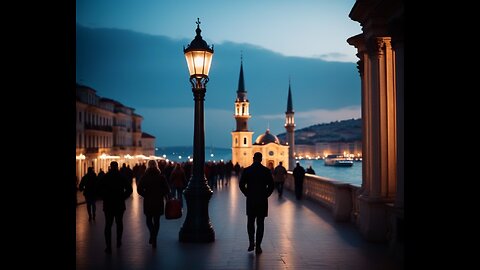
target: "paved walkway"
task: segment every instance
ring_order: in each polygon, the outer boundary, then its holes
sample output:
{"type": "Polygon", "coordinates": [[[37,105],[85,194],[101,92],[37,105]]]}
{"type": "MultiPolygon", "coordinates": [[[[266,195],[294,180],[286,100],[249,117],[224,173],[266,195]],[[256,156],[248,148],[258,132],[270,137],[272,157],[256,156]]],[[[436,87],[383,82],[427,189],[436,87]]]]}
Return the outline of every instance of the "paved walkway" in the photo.
{"type": "Polygon", "coordinates": [[[105,243],[103,234],[104,220],[101,201],[97,201],[97,221],[89,223],[85,204],[78,205],[76,216],[76,269],[234,269],[389,269],[403,269],[399,262],[395,262],[388,254],[388,246],[383,244],[375,244],[364,241],[355,226],[349,223],[336,223],[328,210],[309,200],[296,201],[292,192],[284,191],[284,198],[279,199],[275,191],[269,199],[269,215],[265,221],[265,233],[262,245],[263,253],[259,255],[247,251],[248,243],[246,228],[245,199],[238,187],[237,179],[233,176],[230,184],[215,190],[209,205],[210,218],[214,228],[216,237],[214,243],[182,243],[178,241],[178,233],[184,221],[186,212],[180,220],[166,220],[162,215],[157,249],[153,249],[148,243],[148,231],[144,219],[142,198],[136,193],[136,185],[131,198],[127,200],[127,208],[124,217],[123,247],[116,249],[115,244],[115,225],[112,231],[113,251],[111,255],[104,254],[105,243]]]}

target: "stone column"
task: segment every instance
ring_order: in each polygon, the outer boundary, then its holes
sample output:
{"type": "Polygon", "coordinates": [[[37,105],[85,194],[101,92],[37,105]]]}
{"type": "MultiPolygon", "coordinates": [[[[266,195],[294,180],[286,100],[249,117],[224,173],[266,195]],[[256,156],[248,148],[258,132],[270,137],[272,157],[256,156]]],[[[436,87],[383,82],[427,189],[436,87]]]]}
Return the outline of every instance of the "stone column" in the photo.
{"type": "MultiPolygon", "coordinates": [[[[385,241],[392,233],[388,218],[394,204],[403,205],[403,85],[403,42],[397,43],[397,31],[392,31],[392,22],[398,19],[403,20],[403,1],[397,0],[384,1],[356,1],[349,14],[350,19],[361,23],[367,53],[363,55],[364,66],[362,85],[362,122],[364,126],[363,139],[363,181],[364,190],[358,199],[359,215],[358,226],[363,236],[367,239],[373,241],[385,241]],[[395,50],[392,49],[392,37],[395,46],[395,50]],[[398,197],[397,192],[402,192],[398,197]]],[[[397,29],[403,36],[403,27],[397,29]]],[[[402,26],[401,22],[396,26],[402,26]]]]}
{"type": "Polygon", "coordinates": [[[395,202],[395,206],[402,208],[404,207],[404,48],[403,29],[397,23],[394,32],[395,33],[392,37],[392,46],[395,56],[396,95],[396,114],[397,134],[396,132],[397,140],[397,186],[395,202]]]}
{"type": "Polygon", "coordinates": [[[370,125],[366,122],[369,118],[369,111],[365,108],[368,108],[370,103],[368,93],[370,79],[369,62],[369,57],[367,51],[366,52],[365,38],[364,34],[359,34],[348,39],[347,42],[351,45],[357,47],[357,52],[356,56],[360,59],[357,62],[357,67],[361,81],[361,103],[362,111],[361,109],[362,117],[362,184],[359,193],[368,196],[370,185],[370,180],[368,171],[370,167],[371,160],[371,155],[368,150],[369,148],[365,146],[370,144],[370,132],[368,128],[370,125]]]}
{"type": "Polygon", "coordinates": [[[383,199],[394,198],[396,187],[396,102],[395,79],[395,72],[393,54],[390,37],[374,37],[368,43],[371,68],[371,82],[370,93],[372,102],[367,110],[371,113],[370,118],[372,126],[372,144],[368,146],[372,152],[372,169],[370,193],[370,197],[383,199]]]}
{"type": "Polygon", "coordinates": [[[397,187],[391,222],[392,222],[392,234],[390,240],[390,249],[393,254],[399,258],[403,258],[404,252],[404,183],[404,44],[403,17],[401,16],[391,21],[389,27],[392,34],[392,46],[395,58],[396,94],[396,118],[397,130],[396,134],[397,140],[397,169],[396,173],[397,177],[397,187]]]}
{"type": "Polygon", "coordinates": [[[362,83],[362,114],[364,127],[363,152],[363,167],[364,189],[359,198],[359,226],[361,232],[366,239],[372,241],[386,241],[388,226],[386,204],[394,201],[396,189],[396,154],[396,102],[394,53],[391,47],[391,38],[386,36],[370,38],[366,43],[367,53],[363,53],[364,69],[364,77],[362,83]]]}

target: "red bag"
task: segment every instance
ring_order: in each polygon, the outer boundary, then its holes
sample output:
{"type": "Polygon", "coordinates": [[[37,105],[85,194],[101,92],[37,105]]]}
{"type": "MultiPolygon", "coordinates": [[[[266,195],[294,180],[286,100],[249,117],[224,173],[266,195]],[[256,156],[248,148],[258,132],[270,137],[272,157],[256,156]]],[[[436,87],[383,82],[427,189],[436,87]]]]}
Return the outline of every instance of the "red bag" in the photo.
{"type": "Polygon", "coordinates": [[[168,200],[167,201],[165,207],[165,218],[168,219],[178,219],[182,217],[182,210],[181,205],[179,200],[175,198],[173,198],[168,200]]]}

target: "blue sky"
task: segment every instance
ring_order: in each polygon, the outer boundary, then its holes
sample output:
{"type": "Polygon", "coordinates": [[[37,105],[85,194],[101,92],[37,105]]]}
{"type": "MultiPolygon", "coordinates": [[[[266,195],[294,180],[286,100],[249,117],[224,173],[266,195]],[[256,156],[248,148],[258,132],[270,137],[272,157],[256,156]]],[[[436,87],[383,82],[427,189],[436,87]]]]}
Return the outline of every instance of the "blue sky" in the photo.
{"type": "Polygon", "coordinates": [[[174,38],[191,38],[194,22],[198,16],[202,23],[202,28],[208,29],[208,42],[216,44],[227,41],[257,45],[288,56],[295,56],[314,57],[332,61],[343,61],[356,62],[355,49],[347,44],[346,39],[361,32],[360,25],[348,18],[348,14],[353,6],[355,0],[300,0],[296,1],[288,0],[244,0],[240,1],[224,0],[206,0],[202,1],[180,0],[77,0],[77,22],[85,26],[98,28],[103,27],[133,30],[138,32],[166,36],[174,38]]]}
{"type": "Polygon", "coordinates": [[[273,0],[251,1],[201,1],[201,7],[196,0],[172,1],[78,0],[77,4],[77,49],[76,72],[77,82],[94,88],[100,96],[117,100],[127,106],[135,108],[136,112],[144,117],[142,129],[156,137],[157,146],[172,146],[191,145],[193,137],[193,98],[188,80],[188,72],[182,49],[195,36],[196,18],[200,17],[203,38],[210,44],[216,45],[205,102],[205,122],[206,144],[218,147],[230,147],[231,139],[230,132],[234,129],[233,108],[237,88],[240,63],[240,52],[243,51],[245,79],[252,117],[249,122],[250,130],[254,131],[254,138],[263,133],[268,126],[273,134],[283,133],[289,76],[292,80],[293,103],[297,130],[310,125],[360,117],[360,82],[356,66],[355,49],[346,43],[346,39],[361,32],[359,24],[351,20],[348,15],[355,1],[351,0],[326,1],[316,0],[297,1],[273,0]]]}

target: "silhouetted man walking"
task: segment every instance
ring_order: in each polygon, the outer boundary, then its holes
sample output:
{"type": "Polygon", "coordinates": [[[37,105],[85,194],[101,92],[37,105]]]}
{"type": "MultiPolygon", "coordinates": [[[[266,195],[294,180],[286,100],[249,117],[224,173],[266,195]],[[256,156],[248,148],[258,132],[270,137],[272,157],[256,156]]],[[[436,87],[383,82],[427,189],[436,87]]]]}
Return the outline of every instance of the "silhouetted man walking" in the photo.
{"type": "Polygon", "coordinates": [[[299,162],[298,163],[297,161],[296,166],[293,171],[294,181],[295,185],[295,189],[296,199],[298,200],[302,199],[303,189],[303,184],[305,173],[305,169],[301,166],[299,162]]]}
{"type": "Polygon", "coordinates": [[[133,191],[131,184],[126,177],[121,174],[118,168],[118,163],[113,160],[110,164],[110,169],[99,183],[99,190],[100,194],[103,199],[103,209],[105,216],[105,228],[104,230],[106,245],[105,253],[111,253],[111,232],[114,219],[116,223],[117,247],[122,246],[123,220],[123,215],[126,208],[125,205],[125,200],[130,196],[133,191]]]}
{"type": "Polygon", "coordinates": [[[262,155],[259,151],[254,154],[252,165],[244,169],[239,182],[239,188],[246,197],[246,213],[248,218],[247,225],[247,230],[249,238],[249,244],[248,251],[252,251],[256,248],[256,254],[262,253],[261,244],[264,233],[264,220],[268,215],[268,198],[272,193],[274,189],[273,177],[270,170],[261,164],[262,159],[262,155]],[[255,240],[255,219],[257,224],[256,235],[256,243],[255,240]]]}
{"type": "Polygon", "coordinates": [[[279,198],[282,197],[283,192],[283,188],[285,180],[287,175],[287,171],[285,167],[283,167],[281,160],[278,165],[275,168],[273,173],[274,177],[274,183],[277,189],[279,198]]]}
{"type": "Polygon", "coordinates": [[[83,176],[79,186],[79,190],[84,192],[83,193],[85,198],[88,216],[89,216],[89,221],[94,220],[95,220],[96,214],[96,206],[97,190],[96,192],[97,184],[97,176],[94,171],[93,167],[88,167],[88,169],[87,174],[83,176]]]}

